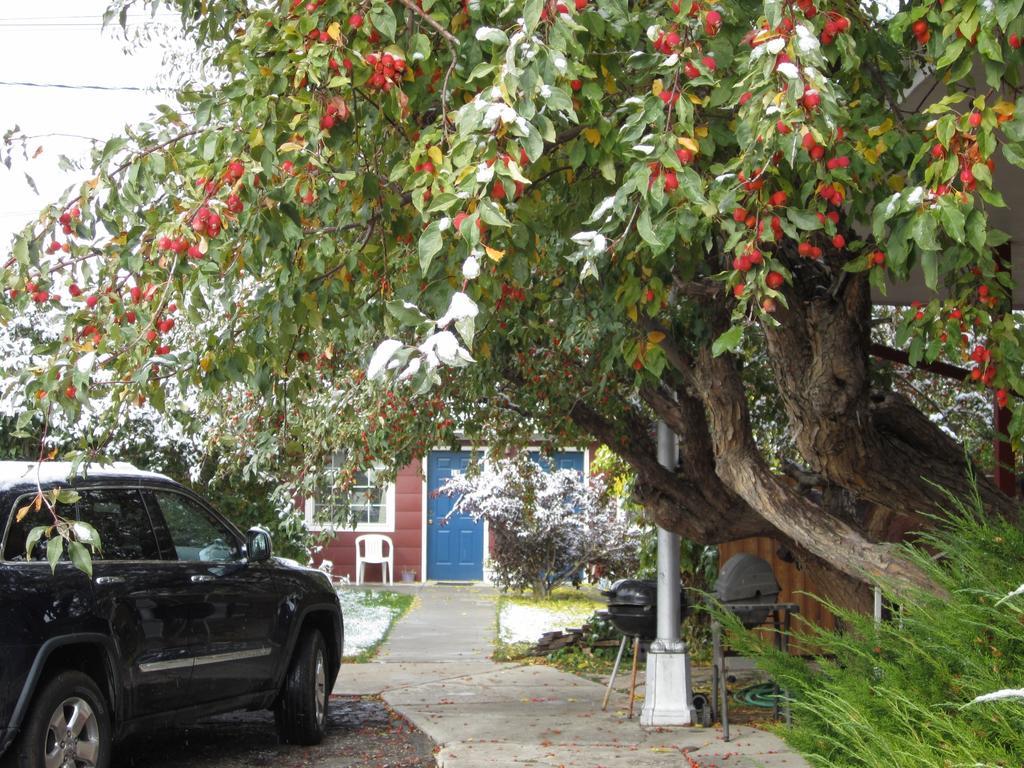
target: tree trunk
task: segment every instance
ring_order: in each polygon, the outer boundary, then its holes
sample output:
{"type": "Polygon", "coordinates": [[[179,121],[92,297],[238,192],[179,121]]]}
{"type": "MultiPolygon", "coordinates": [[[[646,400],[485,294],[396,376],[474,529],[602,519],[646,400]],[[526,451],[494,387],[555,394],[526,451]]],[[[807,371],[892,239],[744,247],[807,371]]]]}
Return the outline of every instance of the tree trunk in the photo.
{"type": "Polygon", "coordinates": [[[1016,514],[1014,502],[967,462],[962,448],[903,397],[894,393],[871,393],[869,371],[870,290],[865,275],[850,276],[833,292],[821,292],[809,298],[789,297],[790,309],[778,312],[779,325],[763,324],[771,364],[797,449],[809,466],[835,484],[874,504],[878,513],[905,519],[895,524],[886,539],[897,540],[910,528],[929,526],[929,516],[940,512],[946,502],[946,491],[965,497],[971,490],[968,477],[972,470],[983,502],[991,512],[1011,516],[1016,514]]]}
{"type": "Polygon", "coordinates": [[[531,589],[534,599],[538,600],[546,598],[549,594],[546,580],[542,577],[534,578],[531,589]]]}
{"type": "MultiPolygon", "coordinates": [[[[702,344],[677,344],[671,328],[645,328],[666,333],[661,345],[670,364],[660,386],[641,389],[643,404],[668,424],[680,439],[680,465],[672,471],[658,464],[649,415],[634,403],[624,401],[598,408],[578,399],[568,413],[576,425],[617,452],[637,472],[637,495],[656,524],[701,544],[716,544],[750,536],[770,536],[786,544],[812,576],[817,590],[840,605],[869,611],[872,600],[866,582],[881,579],[892,584],[932,589],[928,576],[904,557],[897,543],[929,525],[947,502],[946,491],[965,498],[969,494],[971,467],[960,447],[901,395],[871,390],[869,355],[870,297],[865,276],[846,275],[829,288],[819,284],[806,296],[790,288],[788,307],[776,313],[777,324],[762,322],[768,356],[796,449],[821,481],[823,495],[818,501],[770,469],[755,441],[751,427],[745,385],[737,360],[730,354],[713,357],[709,342],[729,327],[731,306],[717,289],[688,294],[687,300],[700,303],[707,329],[702,344]]],[[[1015,504],[975,470],[980,497],[992,514],[1016,515],[1015,504]]]]}

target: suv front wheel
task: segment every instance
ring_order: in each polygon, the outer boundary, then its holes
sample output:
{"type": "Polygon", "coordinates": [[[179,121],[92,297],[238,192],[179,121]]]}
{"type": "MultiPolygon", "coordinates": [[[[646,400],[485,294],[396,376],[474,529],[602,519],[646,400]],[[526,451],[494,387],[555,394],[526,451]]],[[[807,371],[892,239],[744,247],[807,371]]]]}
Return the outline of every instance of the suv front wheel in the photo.
{"type": "Polygon", "coordinates": [[[327,660],[324,640],[320,631],[313,629],[304,632],[298,640],[279,699],[274,708],[275,721],[281,741],[288,744],[311,745],[320,744],[326,731],[328,692],[327,687],[327,660]]]}
{"type": "Polygon", "coordinates": [[[78,671],[70,670],[59,673],[44,685],[35,698],[15,746],[15,765],[21,768],[109,768],[111,746],[111,723],[106,699],[92,678],[78,671]]]}

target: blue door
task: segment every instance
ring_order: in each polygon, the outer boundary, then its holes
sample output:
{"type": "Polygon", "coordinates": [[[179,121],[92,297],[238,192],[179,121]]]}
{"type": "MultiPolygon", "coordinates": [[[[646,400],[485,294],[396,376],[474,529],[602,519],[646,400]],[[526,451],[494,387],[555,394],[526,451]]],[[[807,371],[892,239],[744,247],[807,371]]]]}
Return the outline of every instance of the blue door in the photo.
{"type": "Polygon", "coordinates": [[[537,451],[532,451],[530,454],[531,459],[536,462],[546,471],[569,469],[575,470],[582,475],[584,471],[584,453],[581,451],[567,451],[555,452],[551,459],[537,451]]]}
{"type": "Polygon", "coordinates": [[[465,472],[471,461],[471,453],[466,451],[432,451],[428,457],[427,548],[427,578],[432,580],[453,581],[481,580],[483,576],[484,534],[484,520],[475,521],[469,515],[457,513],[445,520],[458,498],[435,494],[437,490],[454,472],[465,472]]]}

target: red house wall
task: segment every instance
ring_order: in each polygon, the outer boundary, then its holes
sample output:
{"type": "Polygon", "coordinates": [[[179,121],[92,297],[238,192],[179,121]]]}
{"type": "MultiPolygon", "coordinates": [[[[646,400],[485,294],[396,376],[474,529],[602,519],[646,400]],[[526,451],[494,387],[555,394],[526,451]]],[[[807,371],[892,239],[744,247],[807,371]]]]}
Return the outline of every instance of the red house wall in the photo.
{"type": "MultiPolygon", "coordinates": [[[[400,582],[403,570],[415,570],[415,581],[422,581],[423,494],[422,462],[417,460],[409,464],[398,472],[395,483],[394,531],[379,532],[390,538],[394,547],[395,582],[400,582]]],[[[356,568],[355,539],[364,533],[378,533],[375,531],[348,531],[339,533],[315,557],[316,566],[325,559],[333,562],[333,574],[337,576],[348,576],[354,584],[356,580],[356,568]]],[[[382,582],[382,565],[367,564],[364,568],[364,582],[382,582]]]]}

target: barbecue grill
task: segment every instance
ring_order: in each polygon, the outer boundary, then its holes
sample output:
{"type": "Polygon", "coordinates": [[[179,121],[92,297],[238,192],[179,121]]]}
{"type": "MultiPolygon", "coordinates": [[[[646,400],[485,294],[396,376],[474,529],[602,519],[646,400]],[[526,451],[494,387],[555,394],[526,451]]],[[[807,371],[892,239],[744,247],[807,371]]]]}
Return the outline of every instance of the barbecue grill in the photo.
{"type": "Polygon", "coordinates": [[[734,556],[727,561],[720,572],[715,589],[718,600],[735,614],[747,629],[757,627],[765,622],[777,601],[780,589],[770,564],[764,560],[753,555],[742,553],[734,556]]]}
{"type": "MultiPolygon", "coordinates": [[[[731,557],[721,569],[715,588],[717,599],[737,617],[748,630],[758,627],[770,620],[776,648],[785,653],[788,649],[791,615],[799,611],[798,604],[777,602],[781,590],[769,563],[753,555],[742,553],[731,557]]],[[[712,702],[720,707],[718,713],[722,723],[724,741],[730,741],[726,660],[726,652],[723,641],[721,624],[717,620],[712,623],[713,664],[712,675],[712,702]]],[[[786,722],[790,722],[790,708],[787,700],[785,704],[786,722]]],[[[773,717],[779,715],[779,698],[773,708],[773,717]]],[[[777,685],[773,688],[776,695],[786,698],[777,685]]]]}
{"type": "MultiPolygon", "coordinates": [[[[601,593],[608,598],[608,613],[610,621],[622,633],[627,636],[651,640],[657,636],[657,582],[653,580],[622,579],[615,582],[610,589],[601,593]]],[[[685,617],[687,607],[685,592],[681,587],[680,594],[681,619],[685,617]]]]}

